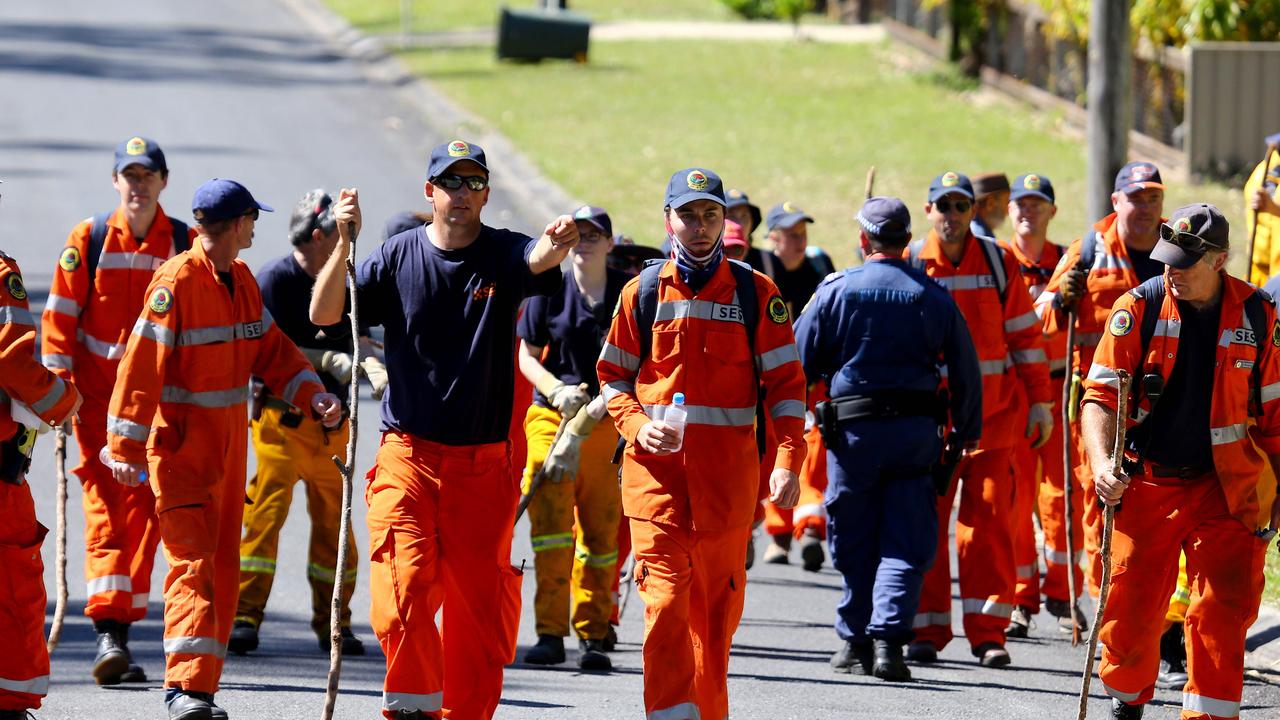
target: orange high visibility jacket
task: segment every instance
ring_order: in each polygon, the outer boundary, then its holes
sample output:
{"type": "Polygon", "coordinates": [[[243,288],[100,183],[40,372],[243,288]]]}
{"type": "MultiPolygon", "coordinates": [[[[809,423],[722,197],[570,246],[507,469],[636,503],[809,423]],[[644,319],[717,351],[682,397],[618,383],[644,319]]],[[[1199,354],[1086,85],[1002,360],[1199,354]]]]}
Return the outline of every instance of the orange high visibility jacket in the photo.
{"type": "MultiPolygon", "coordinates": [[[[1263,303],[1267,318],[1266,328],[1252,328],[1243,301],[1258,290],[1249,284],[1224,274],[1220,320],[1221,340],[1218,346],[1209,423],[1215,469],[1232,514],[1252,531],[1268,524],[1274,487],[1259,487],[1265,459],[1262,454],[1280,454],[1280,326],[1276,321],[1276,307],[1270,302],[1263,303]],[[1255,362],[1261,362],[1260,377],[1261,416],[1250,417],[1249,404],[1250,385],[1255,362]],[[1254,341],[1255,333],[1263,333],[1261,355],[1254,341]]],[[[1166,285],[1164,301],[1160,308],[1151,308],[1133,291],[1117,299],[1107,331],[1099,344],[1085,384],[1084,402],[1096,402],[1115,411],[1117,404],[1117,370],[1126,370],[1137,380],[1147,373],[1158,372],[1167,382],[1176,361],[1179,342],[1180,316],[1176,302],[1166,285]],[[1148,312],[1160,313],[1145,359],[1140,357],[1142,317],[1148,312]]],[[[1130,427],[1145,419],[1151,410],[1149,399],[1143,394],[1135,414],[1126,420],[1130,427]]]]}
{"type": "Polygon", "coordinates": [[[18,427],[11,414],[11,403],[17,400],[43,420],[53,425],[66,416],[80,396],[71,383],[56,376],[37,362],[35,351],[36,328],[34,319],[29,310],[27,295],[17,263],[9,256],[0,251],[0,392],[4,393],[0,401],[0,441],[9,440],[17,433],[18,427]]]}
{"type": "MultiPolygon", "coordinates": [[[[1117,215],[1112,213],[1095,224],[1098,245],[1093,265],[1088,269],[1086,290],[1077,302],[1076,338],[1077,348],[1073,358],[1074,366],[1083,375],[1087,374],[1096,346],[1101,338],[1113,305],[1120,296],[1139,285],[1139,280],[1124,243],[1120,239],[1116,225],[1117,215]]],[[[1067,315],[1058,306],[1058,290],[1063,274],[1080,262],[1082,238],[1077,238],[1070,245],[1045,289],[1035,301],[1036,310],[1042,321],[1044,333],[1050,338],[1060,332],[1065,336],[1067,315]]]]}
{"type": "Polygon", "coordinates": [[[146,298],[146,292],[155,270],[174,254],[171,221],[158,206],[154,221],[141,242],[133,236],[123,209],[119,208],[107,220],[107,232],[90,291],[87,257],[92,217],[80,223],[70,233],[53,275],[52,287],[42,317],[42,362],[64,379],[74,379],[83,393],[105,404],[116,381],[118,365],[130,333],[146,298]]]}
{"type": "Polygon", "coordinates": [[[158,269],[146,293],[148,300],[132,328],[108,408],[107,431],[108,448],[115,458],[132,463],[144,463],[154,427],[173,427],[182,435],[200,435],[199,422],[219,422],[219,410],[234,409],[246,426],[250,375],[261,377],[286,401],[309,410],[311,398],[325,389],[311,365],[273,321],[262,302],[259,288],[248,266],[241,259],[232,262],[233,296],[219,280],[215,268],[198,239],[191,249],[167,261],[158,269]]]}
{"type": "Polygon", "coordinates": [[[649,356],[643,358],[637,324],[639,278],[632,279],[624,288],[597,367],[603,395],[620,434],[627,442],[622,474],[623,505],[626,516],[671,524],[692,523],[695,530],[711,531],[750,526],[760,497],[759,462],[755,426],[759,383],[765,388],[764,407],[771,417],[779,444],[775,466],[799,472],[805,457],[804,425],[806,384],[786,306],[775,284],[760,272],[754,272],[759,307],[754,358],[736,295],[736,284],[727,261],[722,262],[704,288],[695,295],[680,277],[674,261],[667,261],[659,275],[656,312],[649,356]],[[676,392],[685,393],[688,418],[681,452],[659,457],[635,447],[636,434],[650,419],[663,420],[676,392]]]}
{"type": "MultiPolygon", "coordinates": [[[[1039,259],[1034,261],[1025,256],[1018,247],[1016,243],[1012,241],[1000,241],[1000,246],[1013,256],[1019,268],[1021,278],[1030,298],[1033,302],[1041,296],[1046,288],[1049,278],[1053,276],[1059,262],[1065,253],[1065,249],[1050,242],[1046,242],[1039,259]]],[[[1051,374],[1065,371],[1067,350],[1065,332],[1045,337],[1047,355],[1051,374]]]]}
{"type": "Polygon", "coordinates": [[[931,229],[920,250],[919,259],[924,262],[926,274],[947,288],[965,319],[976,349],[983,378],[983,432],[980,444],[983,449],[1010,447],[1024,435],[1024,428],[1019,427],[1019,413],[1009,412],[1016,404],[1016,391],[1020,382],[1029,403],[1046,403],[1052,401],[1046,352],[1039,322],[1030,299],[1015,280],[1019,273],[1014,257],[1006,252],[1000,253],[1009,284],[1003,303],[978,238],[968,234],[960,264],[954,265],[944,253],[940,237],[931,229]]]}

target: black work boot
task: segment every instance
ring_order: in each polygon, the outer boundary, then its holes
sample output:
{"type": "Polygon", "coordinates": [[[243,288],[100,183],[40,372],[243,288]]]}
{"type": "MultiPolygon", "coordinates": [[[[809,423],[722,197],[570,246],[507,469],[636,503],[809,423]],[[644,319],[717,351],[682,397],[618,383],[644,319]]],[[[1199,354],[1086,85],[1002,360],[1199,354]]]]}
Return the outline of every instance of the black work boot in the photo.
{"type": "Polygon", "coordinates": [[[581,669],[592,671],[612,671],[612,666],[611,660],[605,652],[603,640],[579,640],[580,653],[578,664],[581,669]]]}
{"type": "Polygon", "coordinates": [[[870,640],[846,640],[841,648],[834,653],[829,661],[834,672],[860,675],[871,675],[873,664],[873,649],[870,640]]]}
{"type": "Polygon", "coordinates": [[[1182,689],[1190,679],[1186,669],[1186,653],[1184,632],[1182,623],[1175,623],[1160,637],[1160,667],[1156,682],[1156,686],[1163,689],[1182,689]]]}
{"type": "Polygon", "coordinates": [[[177,688],[167,688],[166,693],[166,706],[170,720],[215,720],[211,696],[201,693],[183,691],[177,688]]]}
{"type": "Polygon", "coordinates": [[[523,661],[528,664],[545,665],[561,664],[566,660],[563,638],[558,636],[539,635],[537,643],[527,651],[523,661]]]}
{"type": "Polygon", "coordinates": [[[806,528],[803,533],[800,542],[800,553],[802,561],[802,566],[805,571],[814,572],[820,571],[826,559],[822,540],[817,530],[813,528],[806,528]]]}
{"type": "Polygon", "coordinates": [[[901,644],[877,638],[874,642],[874,663],[871,674],[875,677],[890,682],[906,682],[912,679],[910,671],[903,659],[903,652],[901,644]]]}
{"type": "Polygon", "coordinates": [[[789,553],[792,542],[792,536],[789,532],[770,535],[771,540],[770,544],[765,549],[762,561],[766,564],[780,564],[785,565],[789,564],[789,553]]]}
{"type": "Polygon", "coordinates": [[[918,641],[909,643],[906,654],[906,659],[918,664],[931,664],[937,662],[938,658],[938,650],[931,642],[925,641],[918,641]]]}
{"type": "MultiPolygon", "coordinates": [[[[365,648],[362,641],[357,637],[349,627],[340,627],[340,651],[342,656],[365,656],[365,648]]],[[[331,638],[327,630],[323,632],[317,631],[318,647],[322,651],[328,654],[331,650],[331,638]]]]}
{"type": "Polygon", "coordinates": [[[1020,605],[1016,605],[1012,610],[1009,623],[1005,630],[1006,637],[1023,639],[1028,637],[1032,624],[1032,617],[1034,614],[1028,606],[1020,605]]]}
{"type": "Polygon", "coordinates": [[[259,647],[258,627],[253,623],[246,620],[235,620],[228,642],[227,649],[235,655],[243,656],[259,647]]]}
{"type": "Polygon", "coordinates": [[[973,652],[974,656],[978,658],[981,666],[991,668],[1000,668],[1007,667],[1011,661],[1010,655],[1004,647],[997,643],[991,642],[980,644],[973,652]]]}
{"type": "Polygon", "coordinates": [[[616,648],[618,638],[617,633],[616,626],[610,624],[603,642],[603,647],[605,652],[613,652],[616,648]]]}
{"type": "Polygon", "coordinates": [[[0,710],[0,720],[27,720],[35,717],[26,710],[0,710]]]}
{"type": "Polygon", "coordinates": [[[119,643],[126,655],[128,664],[128,668],[120,677],[120,682],[131,683],[139,683],[146,682],[147,678],[145,672],[142,667],[135,662],[130,649],[128,648],[130,624],[124,623],[119,625],[118,637],[119,643]]]}
{"type": "Polygon", "coordinates": [[[1110,716],[1111,720],[1139,720],[1143,717],[1144,705],[1129,705],[1118,699],[1112,697],[1112,704],[1110,716]]]}
{"type": "Polygon", "coordinates": [[[93,676],[98,685],[115,685],[121,683],[122,675],[129,670],[129,655],[120,642],[119,630],[120,624],[114,620],[98,620],[93,622],[97,637],[97,652],[92,671],[93,676]]]}

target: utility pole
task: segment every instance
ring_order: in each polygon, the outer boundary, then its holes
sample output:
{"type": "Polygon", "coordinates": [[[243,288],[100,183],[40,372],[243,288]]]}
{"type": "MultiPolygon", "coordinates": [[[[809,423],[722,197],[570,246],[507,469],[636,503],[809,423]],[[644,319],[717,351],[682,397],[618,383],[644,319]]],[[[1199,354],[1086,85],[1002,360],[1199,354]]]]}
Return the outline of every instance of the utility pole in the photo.
{"type": "Polygon", "coordinates": [[[1132,57],[1130,42],[1130,0],[1091,0],[1090,27],[1088,50],[1087,121],[1088,154],[1087,159],[1087,217],[1090,224],[1112,212],[1110,197],[1113,189],[1115,175],[1127,160],[1132,97],[1131,91],[1132,57]]]}

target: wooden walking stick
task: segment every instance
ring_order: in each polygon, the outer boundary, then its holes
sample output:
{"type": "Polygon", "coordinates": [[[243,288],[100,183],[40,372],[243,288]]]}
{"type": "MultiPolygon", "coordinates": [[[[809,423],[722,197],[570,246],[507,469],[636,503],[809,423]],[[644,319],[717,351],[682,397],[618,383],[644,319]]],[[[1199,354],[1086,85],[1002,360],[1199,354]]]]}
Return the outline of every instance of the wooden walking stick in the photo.
{"type": "MultiPolygon", "coordinates": [[[[1116,506],[1107,505],[1104,509],[1104,520],[1101,542],[1102,575],[1098,600],[1093,623],[1090,632],[1080,694],[1077,720],[1086,719],[1089,689],[1093,672],[1094,659],[1104,611],[1110,588],[1112,571],[1111,548],[1116,506]]],[[[1118,476],[1123,473],[1123,466],[1130,383],[1130,374],[1123,370],[1117,370],[1118,382],[1117,408],[1115,418],[1116,423],[1112,453],[1112,474],[1118,476]]]]}
{"type": "MultiPolygon", "coordinates": [[[[545,479],[546,464],[545,460],[531,479],[529,488],[527,493],[522,494],[518,502],[517,511],[513,525],[517,524],[527,509],[535,493],[545,479]]],[[[554,448],[566,430],[568,424],[572,420],[572,416],[563,416],[548,450],[548,456],[554,448]]],[[[585,390],[587,386],[584,382],[580,387],[585,390]]]]}
{"type": "MultiPolygon", "coordinates": [[[[351,525],[351,511],[355,458],[358,424],[358,383],[354,369],[349,389],[349,437],[346,450],[346,462],[332,455],[333,462],[338,466],[343,478],[343,488],[338,550],[331,603],[330,636],[330,664],[322,720],[331,720],[334,712],[341,670],[341,618],[345,581],[345,570],[348,554],[348,541],[351,525]]],[[[360,362],[359,325],[354,258],[355,254],[357,230],[354,221],[347,224],[350,239],[348,256],[345,264],[350,300],[350,315],[352,346],[352,368],[358,368],[360,362]]]]}
{"type": "Polygon", "coordinates": [[[866,176],[864,191],[864,199],[870,199],[873,195],[873,188],[876,172],[876,168],[873,164],[869,169],[866,176]]]}
{"type": "Polygon", "coordinates": [[[1069,596],[1069,610],[1072,627],[1072,647],[1078,646],[1080,639],[1080,631],[1076,616],[1077,595],[1074,575],[1078,567],[1078,561],[1074,549],[1072,498],[1074,479],[1071,461],[1071,435],[1070,428],[1073,417],[1073,392],[1075,372],[1074,362],[1076,347],[1076,331],[1077,311],[1072,308],[1067,311],[1067,371],[1062,392],[1062,403],[1061,414],[1063,437],[1064,498],[1063,496],[1066,550],[1068,558],[1067,577],[1069,596]]]}
{"type": "MultiPolygon", "coordinates": [[[[1246,271],[1246,279],[1251,278],[1254,261],[1254,253],[1255,241],[1258,223],[1258,211],[1253,210],[1253,221],[1250,234],[1247,254],[1249,266],[1246,271]]],[[[1260,187],[1265,189],[1267,174],[1272,156],[1277,150],[1277,143],[1270,143],[1267,148],[1263,163],[1263,172],[1262,183],[1260,187]]],[[[1273,275],[1277,271],[1272,268],[1273,275]]],[[[1272,240],[1274,243],[1277,239],[1272,240]]]]}
{"type": "Polygon", "coordinates": [[[57,597],[53,617],[47,642],[47,652],[52,653],[59,644],[69,595],[66,575],[67,553],[67,514],[68,484],[66,468],[66,424],[55,429],[55,459],[57,484],[56,505],[56,564],[55,568],[57,597]]]}

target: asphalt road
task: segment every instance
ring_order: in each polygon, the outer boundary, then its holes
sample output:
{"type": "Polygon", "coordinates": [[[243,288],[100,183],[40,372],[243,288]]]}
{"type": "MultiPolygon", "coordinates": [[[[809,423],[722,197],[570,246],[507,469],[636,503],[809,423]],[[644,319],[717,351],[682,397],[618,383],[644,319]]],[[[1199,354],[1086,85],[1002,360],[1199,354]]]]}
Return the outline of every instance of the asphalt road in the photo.
{"type": "MultiPolygon", "coordinates": [[[[394,212],[422,206],[421,185],[428,148],[449,138],[377,84],[372,86],[336,48],[304,34],[302,22],[285,6],[262,0],[209,0],[199,3],[62,1],[0,4],[0,96],[6,98],[0,118],[0,193],[0,247],[19,258],[38,307],[67,232],[76,221],[117,203],[109,178],[113,145],[137,133],[153,137],[165,148],[173,175],[162,200],[170,214],[189,220],[188,200],[198,183],[215,176],[236,178],[281,212],[261,218],[256,245],[244,254],[253,268],[286,251],[287,213],[298,196],[311,187],[360,186],[368,224],[363,249],[375,242],[382,219],[394,212]]],[[[1084,650],[1072,648],[1047,620],[1032,641],[1012,643],[1013,667],[999,672],[979,668],[961,639],[947,648],[938,666],[915,669],[916,683],[896,686],[831,673],[826,660],[838,643],[830,627],[840,582],[830,569],[811,575],[795,567],[770,566],[753,569],[731,667],[731,707],[738,718],[1073,718],[1084,650]]],[[[309,591],[305,581],[306,509],[300,492],[282,537],[280,573],[263,628],[263,647],[250,658],[228,658],[219,703],[237,718],[309,717],[320,713],[328,657],[318,652],[308,625],[309,591]]],[[[132,647],[154,680],[142,686],[99,689],[89,678],[94,636],[83,614],[82,515],[74,483],[69,512],[71,606],[62,644],[53,657],[54,688],[38,718],[162,718],[161,588],[164,561],[157,563],[149,618],[134,627],[132,647]]],[[[641,605],[633,598],[624,618],[614,674],[589,676],[570,663],[554,670],[511,667],[499,718],[641,718],[641,605]]],[[[383,662],[367,624],[369,591],[363,563],[353,611],[372,655],[345,662],[338,718],[378,718],[383,662]]],[[[43,522],[54,526],[52,441],[40,442],[31,478],[43,522]]],[[[498,177],[487,222],[533,232],[548,218],[533,218],[507,201],[502,187],[519,179],[498,177]]],[[[1280,717],[1280,688],[1251,682],[1245,689],[1245,718],[1280,717]]],[[[376,442],[376,407],[366,399],[360,407],[366,423],[358,451],[360,473],[370,465],[376,442]]],[[[526,578],[521,653],[532,641],[532,575],[526,578]]],[[[368,556],[360,488],[356,488],[356,528],[362,561],[368,556]]],[[[513,563],[531,559],[526,523],[517,529],[513,563]]],[[[52,535],[44,548],[47,587],[54,587],[52,535]]],[[[1175,717],[1176,707],[1152,708],[1147,717],[1175,717]]],[[[1181,696],[1161,691],[1157,700],[1177,706],[1181,696]]],[[[1095,683],[1094,718],[1106,712],[1095,683]]]]}

